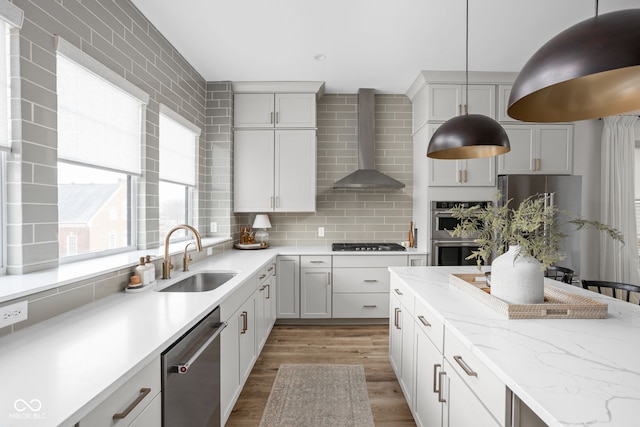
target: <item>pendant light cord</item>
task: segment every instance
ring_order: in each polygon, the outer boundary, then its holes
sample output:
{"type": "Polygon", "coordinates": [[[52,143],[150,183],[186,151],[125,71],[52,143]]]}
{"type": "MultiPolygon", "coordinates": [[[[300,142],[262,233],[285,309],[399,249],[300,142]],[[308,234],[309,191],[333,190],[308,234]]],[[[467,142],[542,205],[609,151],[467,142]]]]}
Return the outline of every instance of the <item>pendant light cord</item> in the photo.
{"type": "Polygon", "coordinates": [[[466,98],[465,102],[467,103],[465,106],[465,114],[468,115],[469,90],[469,64],[468,66],[469,60],[469,0],[467,0],[466,3],[466,42],[465,46],[466,58],[465,68],[466,72],[465,77],[466,75],[466,98]]]}
{"type": "Polygon", "coordinates": [[[595,3],[595,16],[598,17],[599,9],[599,0],[596,0],[595,3]]]}

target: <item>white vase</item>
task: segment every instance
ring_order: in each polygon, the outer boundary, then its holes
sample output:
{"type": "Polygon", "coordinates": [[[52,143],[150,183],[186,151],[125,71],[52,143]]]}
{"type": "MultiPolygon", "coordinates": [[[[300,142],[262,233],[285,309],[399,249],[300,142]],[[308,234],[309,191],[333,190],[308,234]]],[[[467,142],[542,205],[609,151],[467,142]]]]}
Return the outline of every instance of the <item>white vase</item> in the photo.
{"type": "Polygon", "coordinates": [[[511,304],[535,304],[544,302],[544,277],[541,265],[535,258],[528,256],[516,255],[520,249],[520,245],[509,246],[509,250],[495,259],[491,265],[491,295],[511,304]]]}

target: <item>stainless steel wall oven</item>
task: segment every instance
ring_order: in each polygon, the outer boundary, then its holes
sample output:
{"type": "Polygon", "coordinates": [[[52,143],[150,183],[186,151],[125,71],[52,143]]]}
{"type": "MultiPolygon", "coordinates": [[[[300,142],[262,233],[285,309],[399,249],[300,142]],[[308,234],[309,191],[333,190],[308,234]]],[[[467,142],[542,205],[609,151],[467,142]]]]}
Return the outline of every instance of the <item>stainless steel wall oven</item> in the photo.
{"type": "Polygon", "coordinates": [[[460,222],[450,214],[450,209],[456,206],[460,205],[466,208],[477,205],[483,207],[491,206],[491,202],[485,201],[480,202],[450,201],[433,201],[431,207],[431,262],[435,266],[443,266],[476,265],[476,259],[469,260],[465,259],[478,247],[474,240],[474,236],[458,237],[452,237],[448,231],[452,231],[460,222]]]}

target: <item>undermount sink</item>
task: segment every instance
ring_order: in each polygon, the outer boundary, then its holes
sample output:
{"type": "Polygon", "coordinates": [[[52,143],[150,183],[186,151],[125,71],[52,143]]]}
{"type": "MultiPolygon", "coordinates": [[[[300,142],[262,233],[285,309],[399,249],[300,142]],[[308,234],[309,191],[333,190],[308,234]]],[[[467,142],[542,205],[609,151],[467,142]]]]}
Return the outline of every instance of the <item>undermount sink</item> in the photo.
{"type": "Polygon", "coordinates": [[[160,292],[204,292],[213,290],[221,286],[234,277],[238,273],[232,272],[204,272],[191,275],[165,288],[160,290],[160,292]]]}

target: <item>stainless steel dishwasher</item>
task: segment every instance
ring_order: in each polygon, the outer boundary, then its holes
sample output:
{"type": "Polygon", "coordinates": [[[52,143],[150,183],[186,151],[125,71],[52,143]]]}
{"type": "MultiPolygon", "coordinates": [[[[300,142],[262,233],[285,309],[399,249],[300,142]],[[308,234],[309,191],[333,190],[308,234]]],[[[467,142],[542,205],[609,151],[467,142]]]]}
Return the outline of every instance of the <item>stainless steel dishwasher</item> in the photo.
{"type": "Polygon", "coordinates": [[[164,427],[219,427],[221,419],[220,402],[220,334],[225,327],[227,323],[220,323],[220,311],[219,306],[178,340],[162,354],[162,419],[164,427]]]}

